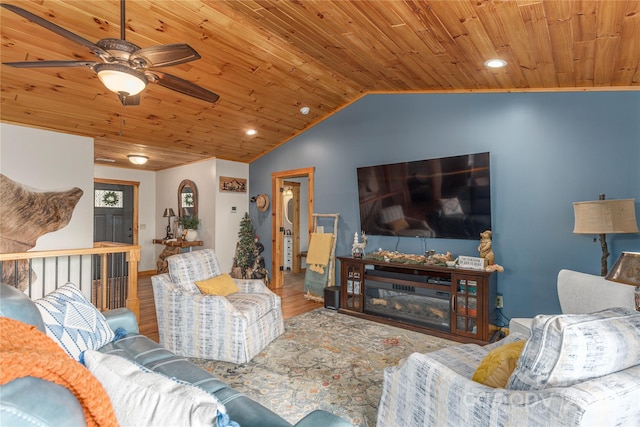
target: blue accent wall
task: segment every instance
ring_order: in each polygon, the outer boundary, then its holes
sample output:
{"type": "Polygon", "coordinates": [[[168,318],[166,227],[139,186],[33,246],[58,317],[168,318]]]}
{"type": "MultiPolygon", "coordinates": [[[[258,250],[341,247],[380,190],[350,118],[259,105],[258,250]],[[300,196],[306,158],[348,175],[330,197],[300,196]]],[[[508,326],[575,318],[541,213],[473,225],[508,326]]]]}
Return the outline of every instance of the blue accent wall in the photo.
{"type": "MultiPolygon", "coordinates": [[[[504,295],[504,314],[509,317],[526,317],[541,313],[555,313],[560,311],[556,290],[556,276],[564,268],[599,275],[601,249],[591,236],[573,234],[573,201],[597,200],[599,193],[606,194],[607,199],[636,198],[636,217],[640,211],[640,92],[616,92],[368,95],[249,165],[251,194],[271,193],[271,172],[315,166],[314,210],[319,213],[341,213],[337,254],[348,256],[359,221],[356,168],[360,166],[433,158],[489,151],[491,156],[493,247],[497,262],[506,269],[498,277],[498,291],[504,295]]],[[[460,255],[476,256],[479,240],[467,240],[370,237],[367,251],[380,248],[410,253],[423,253],[425,248],[460,255]]],[[[265,249],[266,265],[271,266],[271,210],[259,213],[252,203],[250,212],[265,249]]],[[[608,236],[610,267],[622,251],[640,251],[640,234],[608,236]]]]}

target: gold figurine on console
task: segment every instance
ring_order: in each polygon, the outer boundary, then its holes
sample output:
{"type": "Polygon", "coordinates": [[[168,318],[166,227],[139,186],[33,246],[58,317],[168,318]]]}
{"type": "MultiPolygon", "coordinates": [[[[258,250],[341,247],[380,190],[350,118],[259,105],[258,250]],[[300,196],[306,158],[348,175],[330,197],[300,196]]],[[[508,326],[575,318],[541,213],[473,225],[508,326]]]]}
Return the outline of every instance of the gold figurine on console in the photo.
{"type": "Polygon", "coordinates": [[[480,233],[481,240],[478,248],[479,253],[481,257],[485,259],[485,266],[492,265],[495,263],[495,258],[494,253],[492,249],[492,241],[491,239],[492,233],[489,229],[485,231],[480,233]]]}
{"type": "Polygon", "coordinates": [[[502,272],[505,270],[502,266],[495,263],[495,257],[494,253],[492,249],[492,230],[487,230],[480,233],[481,240],[478,249],[480,256],[485,259],[485,270],[490,271],[495,271],[502,272]]]}

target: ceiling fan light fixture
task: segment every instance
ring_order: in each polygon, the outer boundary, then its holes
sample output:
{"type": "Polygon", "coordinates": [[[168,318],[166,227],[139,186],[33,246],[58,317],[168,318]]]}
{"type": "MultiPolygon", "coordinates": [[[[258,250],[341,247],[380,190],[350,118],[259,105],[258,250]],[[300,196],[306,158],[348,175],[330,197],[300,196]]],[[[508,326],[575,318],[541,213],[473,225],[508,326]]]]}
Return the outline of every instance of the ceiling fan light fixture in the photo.
{"type": "Polygon", "coordinates": [[[105,63],[97,64],[93,67],[102,83],[111,91],[119,94],[123,93],[130,97],[138,94],[148,85],[148,80],[143,73],[121,64],[105,63]]]}
{"type": "Polygon", "coordinates": [[[149,158],[146,156],[140,155],[128,155],[128,158],[130,162],[136,165],[141,165],[146,164],[149,158]]]}

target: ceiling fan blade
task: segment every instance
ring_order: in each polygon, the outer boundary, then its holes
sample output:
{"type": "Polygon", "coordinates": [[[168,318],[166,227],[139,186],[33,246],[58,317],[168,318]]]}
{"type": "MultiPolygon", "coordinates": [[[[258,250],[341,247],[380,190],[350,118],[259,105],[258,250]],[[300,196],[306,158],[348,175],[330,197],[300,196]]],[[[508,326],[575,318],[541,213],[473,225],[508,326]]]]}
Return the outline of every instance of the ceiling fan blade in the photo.
{"type": "Polygon", "coordinates": [[[134,95],[127,95],[123,93],[119,93],[118,96],[120,101],[123,106],[135,106],[140,105],[140,98],[141,98],[140,94],[134,95]]]}
{"type": "Polygon", "coordinates": [[[2,3],[1,6],[53,32],[71,41],[88,48],[96,55],[103,58],[111,58],[111,55],[106,51],[95,44],[55,24],[16,6],[2,3]]]}
{"type": "Polygon", "coordinates": [[[7,65],[16,68],[43,68],[66,67],[91,67],[97,63],[93,61],[80,61],[52,60],[50,61],[36,61],[14,62],[6,62],[2,65],[7,65]]]}
{"type": "Polygon", "coordinates": [[[156,71],[144,73],[149,77],[149,80],[162,86],[181,93],[190,96],[212,103],[216,103],[220,97],[216,94],[193,83],[188,81],[166,73],[156,71]]]}
{"type": "Polygon", "coordinates": [[[143,68],[162,67],[171,66],[196,60],[202,57],[191,47],[187,44],[181,44],[175,44],[147,47],[132,53],[130,60],[133,64],[139,65],[143,68]]]}

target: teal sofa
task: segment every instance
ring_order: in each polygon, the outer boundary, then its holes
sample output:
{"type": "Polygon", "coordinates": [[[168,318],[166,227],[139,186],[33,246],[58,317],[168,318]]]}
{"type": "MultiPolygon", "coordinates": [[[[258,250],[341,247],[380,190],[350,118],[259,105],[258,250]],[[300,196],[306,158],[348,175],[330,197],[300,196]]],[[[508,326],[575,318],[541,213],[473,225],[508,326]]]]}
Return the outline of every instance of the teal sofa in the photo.
{"type": "MultiPolygon", "coordinates": [[[[122,327],[128,334],[102,347],[99,352],[121,356],[153,371],[195,385],[213,395],[224,404],[230,419],[243,427],[291,427],[290,423],[270,410],[235,390],[206,371],[169,351],[145,336],[140,334],[135,316],[129,309],[122,308],[108,311],[103,313],[110,328],[115,331],[122,327]]],[[[0,386],[0,426],[81,426],[86,425],[81,405],[76,399],[73,393],[64,387],[42,379],[30,377],[22,377],[0,386]]],[[[24,293],[13,287],[0,283],[0,315],[8,317],[37,327],[43,333],[45,328],[38,308],[24,293]]],[[[339,417],[325,411],[317,410],[309,414],[297,423],[295,427],[336,427],[351,426],[351,424],[339,417]]]]}

